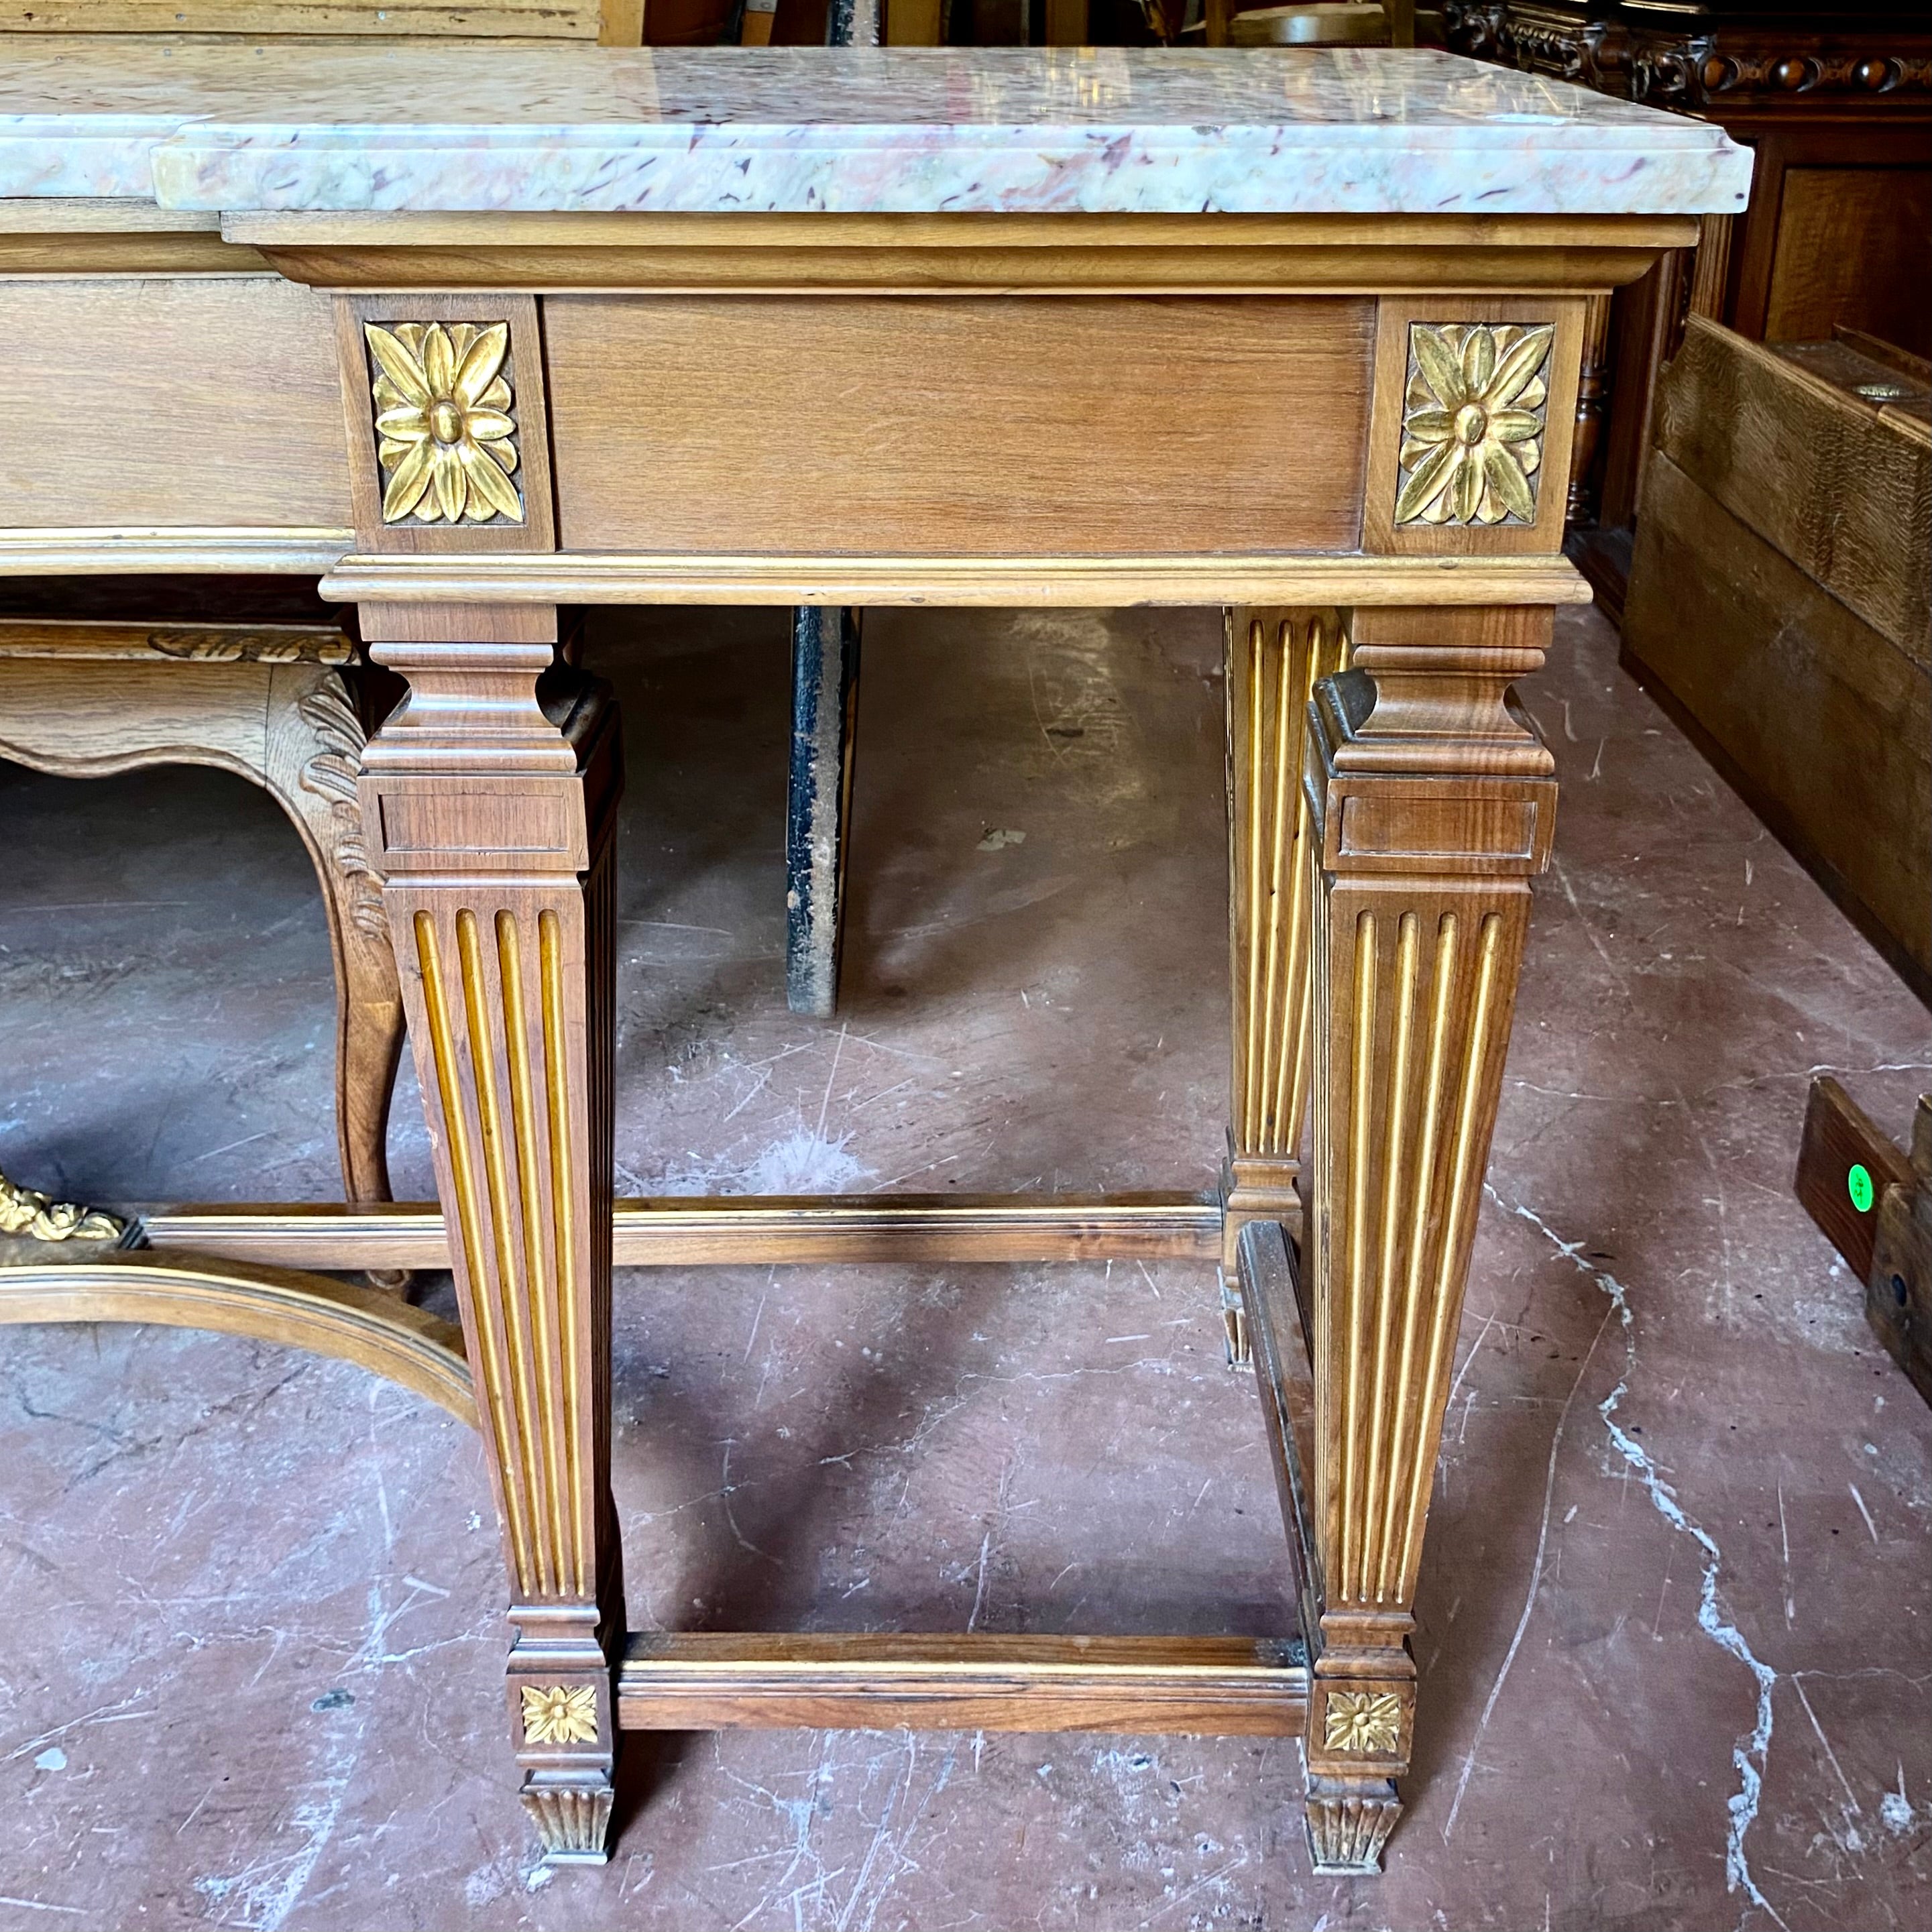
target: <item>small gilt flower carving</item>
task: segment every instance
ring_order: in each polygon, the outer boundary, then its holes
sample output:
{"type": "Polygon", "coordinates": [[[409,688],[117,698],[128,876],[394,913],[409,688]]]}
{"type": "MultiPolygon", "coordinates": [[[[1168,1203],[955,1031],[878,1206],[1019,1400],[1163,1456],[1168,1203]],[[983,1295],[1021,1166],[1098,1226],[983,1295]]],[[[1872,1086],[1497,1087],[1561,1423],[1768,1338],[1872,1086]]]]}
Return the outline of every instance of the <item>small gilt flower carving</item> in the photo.
{"type": "Polygon", "coordinates": [[[1324,1742],[1327,1749],[1349,1754],[1388,1756],[1395,1754],[1400,1744],[1402,1710],[1400,1698],[1393,1693],[1336,1691],[1329,1694],[1324,1712],[1324,1742]]]}
{"type": "Polygon", "coordinates": [[[506,323],[365,325],[365,340],[379,371],[372,385],[379,460],[386,478],[381,517],[386,525],[413,518],[424,523],[524,521],[524,502],[512,478],[518,466],[511,386],[502,373],[509,340],[506,323]]]}
{"type": "Polygon", "coordinates": [[[1405,398],[1395,524],[1492,525],[1508,519],[1534,521],[1548,392],[1544,375],[1553,339],[1552,326],[1472,325],[1411,326],[1410,374],[1405,398]]]}
{"type": "Polygon", "coordinates": [[[598,1738],[597,1699],[595,1688],[589,1685],[541,1687],[526,1685],[521,1688],[522,1720],[525,1742],[529,1744],[592,1743],[598,1738]]]}

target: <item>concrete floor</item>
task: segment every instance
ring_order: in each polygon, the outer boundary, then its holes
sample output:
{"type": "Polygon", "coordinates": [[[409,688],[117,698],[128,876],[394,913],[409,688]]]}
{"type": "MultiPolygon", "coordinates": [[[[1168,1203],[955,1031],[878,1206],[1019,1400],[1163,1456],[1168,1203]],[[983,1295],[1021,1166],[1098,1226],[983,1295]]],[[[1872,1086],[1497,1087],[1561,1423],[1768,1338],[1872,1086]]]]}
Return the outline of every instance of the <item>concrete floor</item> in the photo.
{"type": "MultiPolygon", "coordinates": [[[[1883,1928],[1932,1919],[1932,1418],[1864,1327],[1858,1294],[1788,1192],[1808,1077],[1827,1068],[1897,1129],[1932,1064],[1932,1022],[1616,666],[1610,633],[1589,614],[1564,620],[1550,672],[1528,689],[1567,781],[1555,868],[1540,889],[1419,1602],[1420,1762],[1379,1882],[1315,1879],[1300,1834],[1296,1747],[1258,1740],[751,1732],[633,1748],[608,1870],[539,1870],[512,1795],[502,1717],[496,1547],[476,1441],[447,1417],[348,1367],[237,1341],[134,1327],[8,1330],[0,1378],[0,1927],[580,1928],[1883,1928]]],[[[846,1001],[829,1027],[784,1012],[779,844],[787,692],[778,615],[612,618],[591,652],[622,688],[631,776],[622,850],[620,1190],[1204,1186],[1221,1144],[1226,1013],[1219,637],[1210,615],[879,615],[868,637],[846,1001]]],[[[616,1456],[633,1622],[640,1626],[1273,1632],[1286,1616],[1280,1531],[1250,1379],[1222,1366],[1212,1270],[1160,1267],[748,1271],[619,1277],[616,1456]]],[[[332,1196],[327,954],[306,860],[272,808],[237,780],[184,772],[76,784],[1,768],[0,985],[6,1017],[0,1166],[33,1184],[104,1201],[332,1196]]],[[[409,1086],[393,1133],[398,1191],[429,1192],[424,1138],[409,1086]]]]}

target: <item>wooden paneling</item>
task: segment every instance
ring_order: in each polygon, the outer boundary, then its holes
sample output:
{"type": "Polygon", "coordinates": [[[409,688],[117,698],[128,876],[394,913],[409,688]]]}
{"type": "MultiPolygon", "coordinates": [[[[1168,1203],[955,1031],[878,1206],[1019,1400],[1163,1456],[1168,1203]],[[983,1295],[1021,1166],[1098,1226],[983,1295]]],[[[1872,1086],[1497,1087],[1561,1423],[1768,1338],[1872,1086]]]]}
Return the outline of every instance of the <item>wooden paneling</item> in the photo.
{"type": "Polygon", "coordinates": [[[1789,166],[1784,172],[1763,334],[1768,340],[1797,340],[1828,338],[1836,324],[1865,330],[1922,356],[1932,355],[1932,305],[1925,279],[1932,260],[1932,170],[1924,167],[1789,166]]]}
{"type": "Polygon", "coordinates": [[[1678,469],[1864,620],[1922,664],[1932,662],[1928,601],[1932,598],[1932,432],[1924,424],[1887,410],[1769,349],[1693,316],[1682,349],[1656,392],[1656,445],[1678,469]]]}
{"type": "Polygon", "coordinates": [[[8,424],[0,442],[0,515],[10,527],[82,526],[345,526],[350,520],[348,474],[329,303],[310,291],[266,278],[226,280],[78,280],[0,281],[0,338],[7,343],[8,424]]]}
{"type": "Polygon", "coordinates": [[[1623,632],[1628,659],[1684,721],[1750,803],[1922,992],[1932,998],[1932,685],[1920,668],[1692,482],[1666,455],[1654,452],[1647,474],[1623,632]]]}
{"type": "Polygon", "coordinates": [[[635,299],[552,297],[544,304],[562,542],[566,548],[837,554],[1162,554],[1352,548],[1357,540],[1372,305],[1354,299],[1118,299],[1023,304],[974,298],[917,304],[861,298],[635,299]]]}

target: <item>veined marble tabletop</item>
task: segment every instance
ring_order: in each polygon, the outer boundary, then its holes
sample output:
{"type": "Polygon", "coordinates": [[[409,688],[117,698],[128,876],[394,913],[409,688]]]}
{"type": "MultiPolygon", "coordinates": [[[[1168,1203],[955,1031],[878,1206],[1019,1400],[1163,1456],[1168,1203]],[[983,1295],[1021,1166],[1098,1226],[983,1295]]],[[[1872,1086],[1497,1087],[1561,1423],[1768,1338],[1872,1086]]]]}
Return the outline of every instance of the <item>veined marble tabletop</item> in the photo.
{"type": "Polygon", "coordinates": [[[1750,156],[1712,124],[1620,102],[1575,86],[1424,50],[508,49],[448,45],[186,42],[77,36],[45,38],[0,58],[0,197],[116,197],[204,212],[560,211],[1162,214],[1685,214],[1741,210],[1749,191],[1750,156]]]}

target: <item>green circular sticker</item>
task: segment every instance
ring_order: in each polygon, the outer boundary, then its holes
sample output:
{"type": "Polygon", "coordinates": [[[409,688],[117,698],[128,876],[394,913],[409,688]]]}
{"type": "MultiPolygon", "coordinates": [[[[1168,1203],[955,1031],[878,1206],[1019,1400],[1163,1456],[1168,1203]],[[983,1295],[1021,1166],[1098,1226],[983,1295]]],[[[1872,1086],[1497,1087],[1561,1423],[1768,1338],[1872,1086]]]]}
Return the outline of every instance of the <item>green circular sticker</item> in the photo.
{"type": "Polygon", "coordinates": [[[1856,1209],[1861,1214],[1870,1211],[1874,1203],[1874,1191],[1871,1176],[1864,1165],[1855,1162],[1850,1168],[1847,1177],[1847,1185],[1850,1197],[1856,1209]]]}

